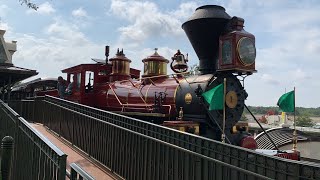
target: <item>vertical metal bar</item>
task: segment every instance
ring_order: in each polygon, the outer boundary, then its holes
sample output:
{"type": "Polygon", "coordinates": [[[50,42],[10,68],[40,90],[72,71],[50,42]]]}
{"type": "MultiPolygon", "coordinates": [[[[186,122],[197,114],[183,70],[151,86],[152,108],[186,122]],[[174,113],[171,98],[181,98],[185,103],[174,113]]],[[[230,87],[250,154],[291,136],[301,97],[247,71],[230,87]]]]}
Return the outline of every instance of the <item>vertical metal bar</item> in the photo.
{"type": "Polygon", "coordinates": [[[294,86],[294,92],[293,94],[294,98],[293,96],[294,100],[294,125],[293,140],[293,151],[296,151],[297,149],[297,138],[296,123],[296,110],[295,105],[296,107],[295,98],[296,89],[294,86]]]}
{"type": "Polygon", "coordinates": [[[77,180],[77,173],[72,167],[71,169],[70,176],[70,180],[77,180]]]}
{"type": "Polygon", "coordinates": [[[143,180],[147,180],[148,164],[148,150],[149,152],[148,145],[148,139],[144,138],[144,156],[143,154],[144,158],[143,171],[143,180]]]}
{"type": "Polygon", "coordinates": [[[223,92],[223,123],[222,127],[223,125],[222,130],[221,140],[224,144],[225,140],[225,131],[226,115],[226,107],[225,103],[226,99],[225,101],[226,97],[225,98],[226,94],[226,78],[224,78],[224,82],[223,87],[224,87],[223,92]]]}
{"type": "Polygon", "coordinates": [[[9,84],[8,90],[8,94],[7,92],[8,96],[7,101],[10,101],[11,89],[12,78],[13,77],[9,76],[9,81],[8,86],[9,84]]]}
{"type": "Polygon", "coordinates": [[[65,153],[64,155],[60,156],[59,163],[59,175],[58,180],[65,180],[66,174],[66,166],[67,160],[66,162],[67,158],[67,156],[65,153]]]}
{"type": "Polygon", "coordinates": [[[3,180],[7,180],[11,179],[11,175],[12,159],[14,148],[14,140],[11,136],[7,136],[2,139],[1,146],[2,151],[1,152],[1,172],[2,178],[3,180]]]}
{"type": "Polygon", "coordinates": [[[6,84],[5,83],[5,79],[3,82],[2,96],[2,100],[5,101],[5,99],[4,88],[6,84]]]}

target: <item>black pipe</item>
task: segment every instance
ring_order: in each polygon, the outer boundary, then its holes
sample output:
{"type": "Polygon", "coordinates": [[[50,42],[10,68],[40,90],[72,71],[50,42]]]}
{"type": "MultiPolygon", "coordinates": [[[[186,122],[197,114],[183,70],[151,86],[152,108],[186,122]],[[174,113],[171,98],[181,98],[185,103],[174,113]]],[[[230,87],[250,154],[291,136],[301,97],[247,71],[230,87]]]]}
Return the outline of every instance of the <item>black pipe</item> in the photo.
{"type": "Polygon", "coordinates": [[[276,145],[269,135],[264,129],[260,123],[255,117],[253,114],[245,104],[244,105],[245,107],[254,119],[258,124],[263,131],[271,142],[275,147],[275,149],[279,151],[278,147],[276,145]]]}

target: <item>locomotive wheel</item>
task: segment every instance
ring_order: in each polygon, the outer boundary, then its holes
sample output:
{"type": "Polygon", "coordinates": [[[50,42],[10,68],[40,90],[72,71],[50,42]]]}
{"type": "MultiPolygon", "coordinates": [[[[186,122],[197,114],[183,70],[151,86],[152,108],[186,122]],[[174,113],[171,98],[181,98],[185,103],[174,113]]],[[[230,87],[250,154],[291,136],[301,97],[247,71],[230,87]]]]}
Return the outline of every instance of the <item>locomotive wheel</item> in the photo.
{"type": "MultiPolygon", "coordinates": [[[[226,79],[226,106],[225,104],[226,112],[226,122],[225,133],[229,138],[231,141],[231,130],[232,128],[239,120],[240,119],[244,109],[244,102],[247,97],[247,94],[237,77],[231,74],[222,74],[224,75],[219,75],[215,80],[210,83],[206,90],[207,91],[213,88],[222,83],[223,83],[225,77],[226,79]]],[[[220,140],[221,133],[215,122],[208,117],[209,125],[207,129],[206,135],[213,136],[209,134],[214,134],[214,139],[220,140]],[[212,131],[214,132],[209,132],[212,131]]],[[[222,130],[223,120],[223,110],[213,110],[209,112],[211,115],[217,122],[221,128],[222,130]]]]}

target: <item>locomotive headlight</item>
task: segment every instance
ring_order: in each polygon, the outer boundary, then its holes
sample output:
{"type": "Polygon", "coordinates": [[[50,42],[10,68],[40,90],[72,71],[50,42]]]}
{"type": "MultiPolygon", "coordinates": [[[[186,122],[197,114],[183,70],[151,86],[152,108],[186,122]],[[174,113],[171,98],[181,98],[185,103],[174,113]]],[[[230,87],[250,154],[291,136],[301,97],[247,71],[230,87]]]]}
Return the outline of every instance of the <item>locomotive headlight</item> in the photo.
{"type": "Polygon", "coordinates": [[[240,60],[243,64],[243,65],[248,66],[254,63],[255,62],[256,54],[256,49],[253,40],[247,37],[242,37],[238,42],[237,49],[240,60]]]}
{"type": "Polygon", "coordinates": [[[222,46],[222,64],[231,64],[232,62],[232,46],[230,38],[229,40],[227,40],[223,41],[222,46]]]}

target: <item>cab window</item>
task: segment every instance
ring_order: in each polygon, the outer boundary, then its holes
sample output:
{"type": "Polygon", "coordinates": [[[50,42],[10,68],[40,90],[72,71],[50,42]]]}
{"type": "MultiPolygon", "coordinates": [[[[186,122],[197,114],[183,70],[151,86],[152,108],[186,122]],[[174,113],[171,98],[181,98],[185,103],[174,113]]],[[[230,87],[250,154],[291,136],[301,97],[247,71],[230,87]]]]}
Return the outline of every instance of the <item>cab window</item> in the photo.
{"type": "Polygon", "coordinates": [[[77,74],[76,85],[76,90],[79,91],[81,82],[81,73],[79,73],[77,74]]]}
{"type": "Polygon", "coordinates": [[[90,71],[86,71],[85,74],[85,91],[88,92],[89,92],[93,90],[94,80],[94,72],[90,71]]]}

